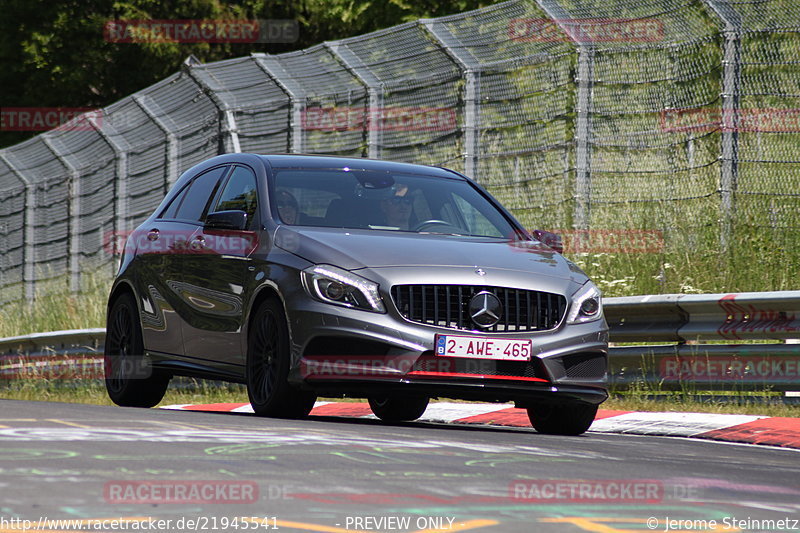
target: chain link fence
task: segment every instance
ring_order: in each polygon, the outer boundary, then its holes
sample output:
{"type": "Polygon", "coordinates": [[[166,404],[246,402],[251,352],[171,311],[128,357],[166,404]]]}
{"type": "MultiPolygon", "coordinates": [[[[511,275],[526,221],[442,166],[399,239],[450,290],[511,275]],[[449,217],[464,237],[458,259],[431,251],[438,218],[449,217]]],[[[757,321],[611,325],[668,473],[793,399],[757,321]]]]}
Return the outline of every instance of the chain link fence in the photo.
{"type": "Polygon", "coordinates": [[[66,274],[74,291],[81,287],[81,273],[90,268],[114,269],[116,236],[144,221],[182,171],[209,157],[224,152],[301,152],[375,158],[449,166],[477,179],[527,226],[556,230],[659,229],[665,249],[700,254],[748,248],[778,254],[781,266],[798,265],[800,197],[800,61],[800,5],[793,0],[517,0],[458,15],[420,21],[287,54],[260,54],[203,65],[190,56],[180,72],[111,106],[0,152],[0,302],[34,298],[37,284],[66,274]]]}

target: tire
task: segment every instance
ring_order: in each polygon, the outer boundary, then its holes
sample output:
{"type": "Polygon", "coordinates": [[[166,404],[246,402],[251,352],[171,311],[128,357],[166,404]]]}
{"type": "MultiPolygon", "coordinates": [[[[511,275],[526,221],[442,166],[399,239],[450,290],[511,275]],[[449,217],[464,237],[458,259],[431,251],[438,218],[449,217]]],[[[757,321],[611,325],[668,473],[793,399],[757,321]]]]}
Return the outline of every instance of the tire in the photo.
{"type": "Polygon", "coordinates": [[[308,415],[312,409],[316,400],[316,395],[310,392],[302,391],[290,385],[287,379],[290,367],[290,342],[287,323],[283,309],[279,301],[271,297],[258,308],[249,329],[246,368],[246,383],[249,399],[256,416],[283,418],[302,418],[308,415]]]}
{"type": "Polygon", "coordinates": [[[429,397],[382,396],[369,397],[368,401],[372,412],[380,419],[387,422],[397,422],[412,421],[417,419],[422,416],[427,408],[429,401],[429,397]]]}
{"type": "Polygon", "coordinates": [[[144,355],[143,339],[137,306],[133,296],[129,293],[124,293],[113,304],[107,318],[104,358],[105,384],[110,399],[117,405],[129,407],[152,407],[158,404],[163,398],[170,380],[170,376],[154,371],[150,362],[144,355]]]}
{"type": "Polygon", "coordinates": [[[533,427],[540,433],[547,434],[573,436],[579,435],[587,431],[595,419],[598,407],[597,405],[582,403],[570,403],[558,405],[541,405],[527,408],[528,416],[533,427]]]}

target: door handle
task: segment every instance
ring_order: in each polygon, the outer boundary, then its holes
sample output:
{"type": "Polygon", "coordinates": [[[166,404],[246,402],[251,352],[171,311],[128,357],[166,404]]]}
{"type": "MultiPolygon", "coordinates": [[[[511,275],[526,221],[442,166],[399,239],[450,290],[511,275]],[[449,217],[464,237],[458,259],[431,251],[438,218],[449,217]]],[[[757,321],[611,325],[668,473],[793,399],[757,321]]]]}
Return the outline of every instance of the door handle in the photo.
{"type": "Polygon", "coordinates": [[[159,230],[157,229],[153,229],[148,232],[147,237],[148,240],[153,241],[157,240],[159,237],[159,230]]]}
{"type": "Polygon", "coordinates": [[[206,248],[206,244],[205,239],[201,234],[193,239],[191,246],[191,248],[196,250],[200,249],[204,249],[206,248]]]}

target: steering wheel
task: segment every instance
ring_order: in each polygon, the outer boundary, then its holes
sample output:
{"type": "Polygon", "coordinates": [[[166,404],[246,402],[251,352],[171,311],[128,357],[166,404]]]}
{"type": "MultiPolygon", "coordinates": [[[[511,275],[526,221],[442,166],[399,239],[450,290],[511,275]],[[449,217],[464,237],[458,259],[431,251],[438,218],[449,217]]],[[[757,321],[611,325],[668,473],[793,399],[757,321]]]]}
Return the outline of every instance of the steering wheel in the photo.
{"type": "Polygon", "coordinates": [[[453,226],[449,222],[438,219],[429,219],[416,224],[412,229],[412,231],[419,232],[423,228],[429,225],[440,225],[453,226]]]}

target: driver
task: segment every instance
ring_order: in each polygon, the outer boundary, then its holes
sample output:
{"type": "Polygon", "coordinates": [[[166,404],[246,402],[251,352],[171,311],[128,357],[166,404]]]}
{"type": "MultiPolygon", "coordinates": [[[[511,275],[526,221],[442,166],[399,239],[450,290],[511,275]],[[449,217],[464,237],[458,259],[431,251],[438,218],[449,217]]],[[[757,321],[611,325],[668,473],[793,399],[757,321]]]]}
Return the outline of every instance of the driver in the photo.
{"type": "Polygon", "coordinates": [[[280,218],[286,224],[292,225],[298,222],[299,215],[298,208],[298,203],[293,194],[284,189],[277,190],[277,205],[280,218]]]}
{"type": "Polygon", "coordinates": [[[410,217],[412,210],[413,200],[409,194],[409,189],[407,185],[402,185],[398,184],[392,197],[382,200],[380,205],[388,226],[397,227],[401,230],[410,230],[410,217]]]}

